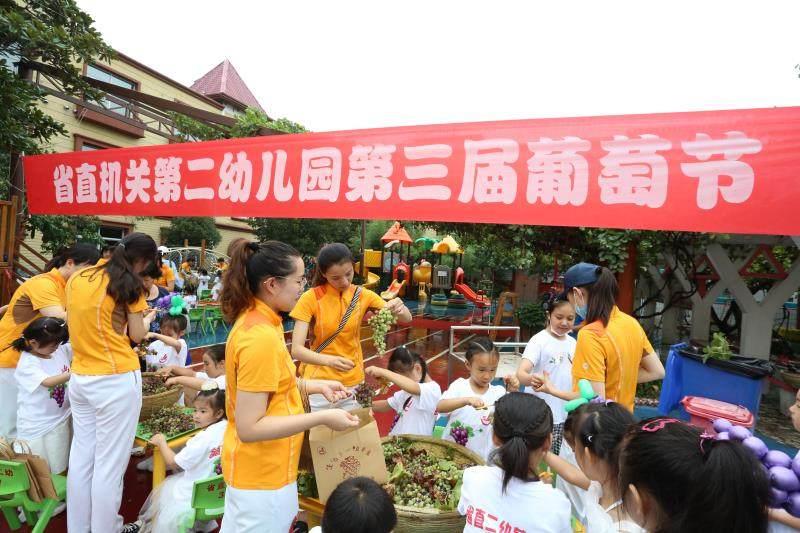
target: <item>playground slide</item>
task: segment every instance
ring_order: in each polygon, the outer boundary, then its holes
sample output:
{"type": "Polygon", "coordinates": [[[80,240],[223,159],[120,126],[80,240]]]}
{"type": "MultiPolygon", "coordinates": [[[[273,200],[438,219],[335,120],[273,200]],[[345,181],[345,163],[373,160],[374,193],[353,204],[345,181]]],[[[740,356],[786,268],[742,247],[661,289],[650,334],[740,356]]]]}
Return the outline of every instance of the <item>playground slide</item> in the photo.
{"type": "Polygon", "coordinates": [[[405,280],[401,282],[394,280],[390,286],[387,290],[382,292],[381,295],[382,299],[388,301],[396,298],[403,287],[406,283],[405,280]]]}
{"type": "Polygon", "coordinates": [[[363,285],[363,287],[371,290],[375,290],[378,286],[380,279],[379,275],[372,272],[368,272],[366,281],[363,285]]]}
{"type": "Polygon", "coordinates": [[[454,289],[461,294],[468,300],[474,303],[476,307],[485,307],[489,305],[488,299],[484,296],[480,296],[475,293],[469,286],[464,283],[458,283],[454,285],[454,289]]]}

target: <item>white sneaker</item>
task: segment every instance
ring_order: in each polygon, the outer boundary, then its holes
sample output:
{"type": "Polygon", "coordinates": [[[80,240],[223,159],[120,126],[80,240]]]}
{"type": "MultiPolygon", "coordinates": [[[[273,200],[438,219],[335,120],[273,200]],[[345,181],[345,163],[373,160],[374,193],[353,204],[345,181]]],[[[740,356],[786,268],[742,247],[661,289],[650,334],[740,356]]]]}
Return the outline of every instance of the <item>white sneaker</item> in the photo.
{"type": "Polygon", "coordinates": [[[140,471],[146,471],[153,472],[153,460],[152,456],[141,461],[136,465],[136,469],[140,471]]]}
{"type": "Polygon", "coordinates": [[[133,456],[137,457],[142,456],[145,454],[145,448],[140,446],[132,448],[130,455],[133,456]]]}

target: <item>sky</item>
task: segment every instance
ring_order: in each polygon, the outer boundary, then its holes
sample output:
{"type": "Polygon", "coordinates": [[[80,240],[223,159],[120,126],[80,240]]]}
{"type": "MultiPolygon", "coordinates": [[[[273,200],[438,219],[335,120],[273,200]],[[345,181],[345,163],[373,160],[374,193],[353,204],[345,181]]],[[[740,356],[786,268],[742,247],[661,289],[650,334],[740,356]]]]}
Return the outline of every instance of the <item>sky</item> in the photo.
{"type": "Polygon", "coordinates": [[[675,0],[669,2],[615,1],[534,2],[447,0],[284,2],[149,0],[78,0],[79,6],[91,15],[107,42],[117,50],[188,86],[224,59],[229,59],[271,117],[287,117],[315,132],[423,124],[800,105],[800,45],[800,2],[793,1],[675,0]]]}

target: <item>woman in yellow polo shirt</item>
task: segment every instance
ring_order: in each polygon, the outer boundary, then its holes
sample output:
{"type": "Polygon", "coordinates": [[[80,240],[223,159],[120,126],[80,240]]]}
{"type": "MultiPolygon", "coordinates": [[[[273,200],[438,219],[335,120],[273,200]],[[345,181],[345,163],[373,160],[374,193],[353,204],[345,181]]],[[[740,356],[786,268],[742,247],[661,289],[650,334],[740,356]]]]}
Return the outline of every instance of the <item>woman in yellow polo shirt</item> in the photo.
{"type": "MultiPolygon", "coordinates": [[[[411,313],[399,297],[385,303],[378,294],[368,289],[360,288],[359,300],[353,308],[342,329],[330,343],[326,342],[338,329],[352,302],[357,287],[353,285],[354,269],[354,259],[348,247],[341,243],[332,243],[322,247],[316,260],[317,267],[312,288],[304,293],[290,314],[295,321],[292,337],[292,356],[302,362],[300,373],[305,379],[329,379],[339,381],[351,389],[364,381],[364,368],[360,332],[364,315],[371,309],[380,309],[386,306],[401,322],[411,322],[411,313]],[[314,338],[310,349],[305,346],[312,320],[314,338]],[[320,350],[322,343],[327,344],[320,350]]],[[[325,409],[331,406],[320,395],[310,396],[311,410],[325,409]]],[[[358,408],[353,397],[337,406],[347,409],[358,408]]]]}
{"type": "Polygon", "coordinates": [[[123,238],[106,264],[83,269],[70,278],[66,288],[66,308],[73,354],[69,387],[74,433],[70,454],[67,489],[67,524],[70,533],[119,532],[124,522],[118,513],[122,496],[122,479],[129,460],[142,400],[140,365],[139,360],[129,341],[140,342],[147,332],[152,314],[145,315],[147,308],[140,272],[156,258],[156,243],[147,234],[133,233],[123,238]]]}
{"type": "Polygon", "coordinates": [[[21,354],[11,346],[12,342],[21,336],[24,329],[36,318],[45,317],[66,318],[65,306],[66,302],[65,286],[68,279],[78,270],[95,263],[99,255],[95,246],[90,244],[77,244],[56,254],[46,266],[45,272],[27,280],[15,291],[0,322],[0,436],[16,438],[17,400],[17,386],[14,373],[21,354]]]}
{"type": "MultiPolygon", "coordinates": [[[[296,478],[304,431],[323,424],[335,430],[358,426],[358,418],[339,408],[306,415],[295,375],[295,367],[285,344],[281,314],[292,309],[305,286],[304,265],[299,253],[289,245],[273,241],[262,244],[252,243],[243,240],[234,247],[221,296],[222,309],[227,319],[234,323],[228,338],[225,357],[226,375],[226,413],[229,421],[222,446],[222,468],[227,487],[222,533],[288,532],[298,510],[296,478]]],[[[331,403],[344,398],[348,393],[341,384],[331,381],[304,380],[299,385],[309,393],[323,394],[331,403]]]]}
{"type": "Polygon", "coordinates": [[[665,373],[663,365],[651,345],[642,327],[635,318],[622,312],[615,304],[618,292],[618,286],[614,274],[607,268],[588,263],[579,263],[569,268],[564,275],[565,290],[579,317],[583,318],[585,325],[579,330],[572,369],[573,380],[575,387],[579,379],[588,379],[599,396],[618,402],[633,412],[636,384],[662,379],[665,373]]]}

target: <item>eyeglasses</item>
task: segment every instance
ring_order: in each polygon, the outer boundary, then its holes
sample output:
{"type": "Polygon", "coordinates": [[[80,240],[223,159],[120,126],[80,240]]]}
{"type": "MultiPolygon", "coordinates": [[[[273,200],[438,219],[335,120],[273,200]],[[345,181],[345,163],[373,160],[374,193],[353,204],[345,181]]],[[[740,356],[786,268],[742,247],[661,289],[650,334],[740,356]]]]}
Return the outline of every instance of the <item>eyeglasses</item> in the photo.
{"type": "Polygon", "coordinates": [[[307,286],[308,282],[308,279],[304,276],[298,279],[284,276],[275,276],[275,278],[279,279],[283,279],[293,281],[296,283],[298,283],[303,287],[307,286]]]}

